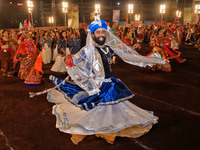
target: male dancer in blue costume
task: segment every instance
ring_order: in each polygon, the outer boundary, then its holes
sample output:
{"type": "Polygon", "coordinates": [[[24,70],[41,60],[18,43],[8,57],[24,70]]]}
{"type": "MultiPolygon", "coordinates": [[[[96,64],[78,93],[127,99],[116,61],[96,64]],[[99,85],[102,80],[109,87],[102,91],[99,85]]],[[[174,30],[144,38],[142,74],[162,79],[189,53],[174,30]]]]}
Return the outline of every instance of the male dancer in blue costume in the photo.
{"type": "MultiPolygon", "coordinates": [[[[54,86],[60,84],[59,88],[50,91],[47,97],[49,101],[56,104],[53,108],[53,113],[57,119],[56,127],[61,131],[72,135],[71,139],[74,144],[78,144],[86,135],[95,135],[103,138],[108,142],[113,144],[116,136],[136,138],[148,132],[151,128],[153,124],[157,123],[157,117],[150,112],[144,110],[127,101],[135,95],[122,83],[122,82],[112,75],[110,67],[112,54],[116,53],[125,61],[132,64],[140,66],[153,65],[157,63],[164,63],[164,60],[157,58],[147,58],[138,54],[133,50],[128,51],[128,56],[126,53],[128,48],[123,44],[118,47],[123,47],[127,48],[122,54],[122,50],[112,49],[107,45],[105,43],[107,37],[108,27],[105,21],[101,19],[91,22],[88,28],[87,44],[75,55],[67,55],[65,61],[68,73],[75,83],[64,81],[56,77],[52,77],[54,86]],[[135,59],[131,61],[130,56],[135,59]]],[[[119,40],[115,38],[115,42],[119,40]]]]}

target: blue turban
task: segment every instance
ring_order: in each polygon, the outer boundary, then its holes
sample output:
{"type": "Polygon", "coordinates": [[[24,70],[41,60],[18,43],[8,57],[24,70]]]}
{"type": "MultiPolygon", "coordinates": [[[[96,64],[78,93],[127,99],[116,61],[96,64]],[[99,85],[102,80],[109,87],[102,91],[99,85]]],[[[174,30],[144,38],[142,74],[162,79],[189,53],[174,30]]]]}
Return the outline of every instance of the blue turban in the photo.
{"type": "Polygon", "coordinates": [[[107,31],[107,25],[105,21],[101,19],[101,27],[99,24],[99,20],[96,20],[91,23],[88,28],[91,32],[92,35],[97,29],[102,28],[106,29],[107,31]]]}

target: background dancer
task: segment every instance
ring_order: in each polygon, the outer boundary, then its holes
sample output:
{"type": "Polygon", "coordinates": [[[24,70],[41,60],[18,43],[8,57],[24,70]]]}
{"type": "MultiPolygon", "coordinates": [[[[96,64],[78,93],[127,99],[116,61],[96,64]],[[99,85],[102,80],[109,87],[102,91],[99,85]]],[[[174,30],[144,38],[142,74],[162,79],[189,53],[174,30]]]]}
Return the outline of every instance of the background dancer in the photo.
{"type": "Polygon", "coordinates": [[[13,47],[11,41],[10,37],[9,39],[9,34],[7,30],[4,30],[3,32],[3,36],[0,40],[1,49],[0,50],[0,64],[1,74],[2,72],[3,76],[8,77],[13,77],[14,72],[13,63],[13,52],[11,48],[13,47]]]}
{"type": "Polygon", "coordinates": [[[37,85],[41,83],[42,69],[42,60],[41,53],[38,58],[38,54],[36,46],[33,41],[32,36],[32,32],[28,32],[25,37],[25,40],[22,42],[21,43],[17,51],[15,58],[15,63],[20,62],[20,67],[18,75],[22,81],[23,80],[24,80],[24,84],[29,85],[37,85]]]}

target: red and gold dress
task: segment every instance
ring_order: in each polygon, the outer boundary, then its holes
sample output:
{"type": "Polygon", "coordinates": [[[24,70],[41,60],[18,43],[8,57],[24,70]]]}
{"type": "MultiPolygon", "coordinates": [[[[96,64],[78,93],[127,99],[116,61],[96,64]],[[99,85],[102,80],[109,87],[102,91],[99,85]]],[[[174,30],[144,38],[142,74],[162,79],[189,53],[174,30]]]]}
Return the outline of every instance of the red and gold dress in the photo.
{"type": "Polygon", "coordinates": [[[127,46],[131,46],[131,40],[124,37],[122,37],[121,41],[127,45],[127,46]]]}
{"type": "Polygon", "coordinates": [[[4,76],[13,76],[14,72],[13,63],[13,53],[11,47],[11,43],[10,39],[7,40],[3,38],[1,38],[0,41],[1,48],[0,49],[0,68],[1,72],[3,75],[4,76]]]}
{"type": "MultiPolygon", "coordinates": [[[[164,41],[162,40],[164,39],[158,36],[156,36],[152,39],[151,44],[152,48],[153,47],[152,51],[146,56],[150,56],[155,53],[156,53],[160,54],[161,58],[168,60],[166,59],[168,59],[168,55],[163,47],[164,41]]],[[[166,61],[166,63],[161,65],[162,64],[158,64],[152,67],[148,67],[154,71],[158,70],[167,72],[171,72],[171,66],[169,61],[166,61]]]]}
{"type": "Polygon", "coordinates": [[[169,36],[165,37],[164,42],[164,48],[168,56],[168,59],[177,59],[175,60],[179,63],[181,63],[187,60],[183,58],[180,51],[176,50],[171,47],[171,43],[170,36],[168,37],[169,36]]]}
{"type": "Polygon", "coordinates": [[[21,43],[17,51],[15,58],[15,62],[20,61],[20,67],[18,75],[20,78],[20,79],[24,80],[24,84],[29,85],[37,85],[41,83],[42,69],[42,61],[41,52],[39,56],[37,56],[37,50],[36,45],[32,42],[34,41],[28,42],[26,40],[22,43],[21,43]]]}

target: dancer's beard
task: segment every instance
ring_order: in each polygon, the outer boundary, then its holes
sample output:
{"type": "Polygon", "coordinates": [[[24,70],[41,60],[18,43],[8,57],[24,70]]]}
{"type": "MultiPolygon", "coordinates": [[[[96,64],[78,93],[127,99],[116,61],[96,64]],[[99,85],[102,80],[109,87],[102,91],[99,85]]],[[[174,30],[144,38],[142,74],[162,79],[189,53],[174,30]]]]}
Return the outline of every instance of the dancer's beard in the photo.
{"type": "Polygon", "coordinates": [[[102,36],[101,36],[97,38],[94,36],[93,35],[93,40],[99,45],[104,45],[105,43],[106,37],[102,36]],[[103,38],[103,40],[100,40],[98,39],[103,38]]]}

